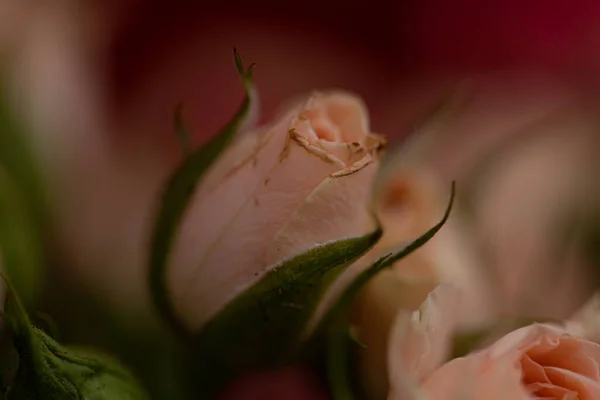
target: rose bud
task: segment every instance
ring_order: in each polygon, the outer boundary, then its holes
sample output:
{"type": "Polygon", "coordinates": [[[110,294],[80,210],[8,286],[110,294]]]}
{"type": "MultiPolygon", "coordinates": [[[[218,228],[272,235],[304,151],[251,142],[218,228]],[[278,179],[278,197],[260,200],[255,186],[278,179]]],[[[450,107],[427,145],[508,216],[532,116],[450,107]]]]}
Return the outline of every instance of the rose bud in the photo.
{"type": "Polygon", "coordinates": [[[289,104],[276,120],[264,127],[244,130],[255,103],[251,76],[238,59],[238,67],[247,90],[247,97],[234,119],[217,137],[195,153],[190,154],[168,183],[155,226],[151,259],[151,284],[155,302],[164,317],[181,332],[192,338],[201,354],[194,358],[201,360],[215,359],[229,367],[242,368],[286,362],[291,353],[301,354],[301,344],[309,339],[316,322],[327,309],[323,302],[332,282],[376,243],[382,233],[368,207],[372,181],[378,165],[378,153],[384,143],[383,137],[370,132],[367,111],[362,101],[355,95],[339,91],[315,93],[289,104]]]}
{"type": "Polygon", "coordinates": [[[9,284],[10,291],[5,307],[5,317],[7,324],[11,329],[15,347],[19,357],[19,366],[15,379],[10,385],[5,395],[5,399],[84,399],[107,400],[143,400],[149,397],[133,376],[115,360],[94,350],[70,349],[61,345],[44,332],[32,325],[17,295],[9,284]]]}

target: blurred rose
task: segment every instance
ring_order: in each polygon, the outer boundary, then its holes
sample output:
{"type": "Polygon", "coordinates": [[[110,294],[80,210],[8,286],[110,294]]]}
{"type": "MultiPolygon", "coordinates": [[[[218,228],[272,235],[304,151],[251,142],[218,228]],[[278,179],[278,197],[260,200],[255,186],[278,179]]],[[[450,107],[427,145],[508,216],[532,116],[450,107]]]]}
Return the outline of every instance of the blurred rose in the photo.
{"type": "MultiPolygon", "coordinates": [[[[375,398],[384,398],[387,391],[386,361],[388,350],[388,339],[395,316],[401,310],[416,310],[435,287],[444,282],[459,282],[463,284],[468,306],[464,310],[462,323],[470,325],[481,323],[493,314],[489,288],[480,265],[473,255],[473,249],[463,236],[459,220],[452,215],[446,225],[424,246],[398,262],[389,270],[382,271],[366,285],[355,305],[353,322],[356,326],[360,337],[367,349],[360,351],[360,368],[366,390],[375,398]]],[[[443,183],[434,171],[419,162],[419,144],[399,153],[397,163],[391,161],[375,190],[376,206],[384,231],[384,236],[371,253],[373,258],[384,254],[424,233],[438,221],[446,206],[450,186],[443,183]]]]}
{"type": "Polygon", "coordinates": [[[494,148],[482,153],[479,161],[472,164],[471,171],[462,179],[466,184],[461,215],[472,245],[476,247],[486,269],[493,281],[501,313],[510,316],[525,316],[563,319],[572,314],[592,293],[597,283],[592,261],[583,252],[583,238],[577,235],[577,225],[595,215],[599,187],[592,173],[598,168],[597,156],[600,146],[597,136],[598,120],[588,106],[575,103],[555,110],[549,109],[546,115],[517,130],[494,148]],[[549,292],[556,294],[550,299],[546,297],[549,292]]]}
{"type": "Polygon", "coordinates": [[[359,98],[343,92],[313,94],[289,107],[269,126],[241,134],[237,141],[227,150],[209,171],[196,193],[182,225],[168,270],[169,286],[176,309],[192,330],[197,330],[227,303],[259,280],[263,275],[285,260],[328,241],[367,234],[375,226],[366,206],[372,179],[377,168],[377,155],[384,142],[382,137],[370,133],[367,110],[359,98]]]}
{"type": "Polygon", "coordinates": [[[459,292],[442,286],[437,288],[419,310],[412,315],[399,313],[391,339],[389,359],[391,387],[390,398],[396,399],[417,398],[420,392],[432,399],[485,399],[506,398],[525,399],[548,398],[597,398],[600,394],[600,376],[597,369],[600,358],[600,345],[582,338],[570,335],[562,326],[541,324],[530,325],[510,333],[489,347],[466,356],[444,363],[448,358],[452,342],[452,334],[462,310],[457,296],[459,292]]]}
{"type": "Polygon", "coordinates": [[[567,229],[580,218],[588,218],[597,211],[593,204],[598,192],[591,171],[596,169],[596,155],[600,149],[594,135],[596,122],[589,112],[564,91],[548,91],[555,94],[534,105],[529,99],[523,107],[509,108],[500,92],[487,92],[485,98],[477,90],[467,92],[466,100],[443,115],[432,118],[401,150],[396,163],[390,167],[378,189],[379,214],[386,232],[375,251],[379,253],[417,236],[435,223],[443,211],[445,196],[450,179],[458,179],[458,200],[450,221],[430,242],[400,262],[391,270],[382,272],[369,283],[357,303],[355,316],[361,337],[369,349],[360,352],[362,358],[361,369],[368,391],[378,398],[386,392],[385,355],[392,322],[398,309],[415,310],[434,287],[443,282],[456,282],[462,285],[467,308],[461,317],[464,329],[500,316],[562,319],[570,315],[589,297],[596,285],[594,270],[582,250],[581,238],[572,236],[567,229]],[[547,292],[555,293],[551,300],[547,298],[547,292]]]}
{"type": "Polygon", "coordinates": [[[539,87],[528,96],[516,96],[519,92],[509,86],[503,89],[477,85],[467,88],[465,101],[441,122],[427,128],[417,158],[418,162],[427,167],[444,182],[458,180],[458,203],[453,215],[468,246],[473,249],[480,269],[492,280],[499,311],[504,315],[565,318],[581,305],[597,285],[592,260],[584,253],[583,239],[577,231],[581,221],[590,220],[596,213],[599,188],[593,173],[598,167],[597,155],[600,150],[600,142],[596,133],[598,122],[594,109],[597,102],[559,86],[539,87]],[[548,301],[545,295],[548,291],[561,294],[548,301]]]}

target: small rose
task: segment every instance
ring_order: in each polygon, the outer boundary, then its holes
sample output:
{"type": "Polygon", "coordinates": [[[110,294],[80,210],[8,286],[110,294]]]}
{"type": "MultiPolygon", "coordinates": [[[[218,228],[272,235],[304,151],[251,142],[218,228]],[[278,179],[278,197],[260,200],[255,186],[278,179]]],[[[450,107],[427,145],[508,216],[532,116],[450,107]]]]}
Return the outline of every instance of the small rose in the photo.
{"type": "Polygon", "coordinates": [[[168,268],[168,285],[176,311],[192,331],[197,331],[228,303],[254,284],[281,262],[331,240],[363,235],[375,226],[366,206],[370,184],[376,170],[378,151],[384,142],[382,138],[369,132],[367,113],[361,100],[347,92],[316,93],[290,107],[273,123],[267,127],[243,133],[209,170],[191,202],[191,206],[183,222],[168,268]]]}
{"type": "Polygon", "coordinates": [[[289,105],[274,122],[266,127],[248,130],[248,120],[255,116],[256,97],[251,68],[245,69],[236,51],[236,64],[246,90],[246,97],[231,121],[209,142],[197,150],[186,149],[186,157],[166,183],[153,228],[149,261],[149,282],[155,306],[167,324],[189,341],[188,370],[197,390],[208,394],[215,393],[236,371],[261,367],[271,367],[311,357],[323,342],[323,327],[336,301],[335,290],[340,295],[342,288],[333,284],[380,239],[382,231],[368,204],[383,138],[369,131],[366,109],[359,97],[343,92],[314,93],[289,105]]]}
{"type": "Polygon", "coordinates": [[[390,399],[397,399],[525,399],[592,399],[600,397],[600,345],[568,333],[563,326],[547,324],[533,324],[511,332],[489,347],[466,356],[447,361],[453,332],[456,328],[462,305],[456,289],[440,286],[428,298],[419,311],[412,314],[399,313],[390,342],[389,364],[391,373],[390,399]]]}
{"type": "Polygon", "coordinates": [[[481,399],[509,398],[514,399],[594,399],[600,397],[600,375],[598,371],[600,360],[600,345],[568,334],[561,328],[549,325],[533,325],[522,328],[507,335],[488,349],[464,358],[454,360],[443,366],[428,379],[424,386],[425,391],[433,398],[457,398],[462,394],[469,394],[468,398],[481,399]],[[466,371],[474,379],[467,384],[466,371]]]}

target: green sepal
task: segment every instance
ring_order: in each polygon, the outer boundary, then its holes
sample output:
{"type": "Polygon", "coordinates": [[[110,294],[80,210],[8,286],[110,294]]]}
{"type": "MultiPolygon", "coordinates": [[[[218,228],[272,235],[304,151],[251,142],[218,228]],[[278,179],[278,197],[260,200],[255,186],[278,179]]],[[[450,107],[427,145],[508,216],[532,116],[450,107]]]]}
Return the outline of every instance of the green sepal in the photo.
{"type": "Polygon", "coordinates": [[[209,398],[238,371],[250,369],[274,368],[284,364],[309,360],[314,357],[315,350],[305,336],[306,328],[313,317],[316,309],[329,285],[345,270],[370,249],[381,238],[382,232],[380,228],[364,236],[336,241],[321,245],[284,262],[264,275],[259,281],[236,298],[206,324],[195,338],[190,353],[189,368],[193,389],[209,398]]]}
{"type": "Polygon", "coordinates": [[[376,244],[383,232],[379,228],[373,232],[363,236],[335,241],[317,246],[301,254],[283,262],[268,272],[256,283],[233,300],[204,326],[194,340],[196,344],[212,354],[226,364],[234,367],[249,368],[259,366],[271,366],[287,362],[296,355],[295,351],[303,351],[304,333],[326,291],[339,275],[376,244]]]}
{"type": "MultiPolygon", "coordinates": [[[[172,305],[166,282],[166,268],[173,244],[176,238],[178,228],[191,199],[204,174],[218,157],[226,149],[249,115],[251,107],[256,100],[256,96],[252,76],[252,65],[248,69],[244,68],[239,53],[234,49],[235,62],[246,91],[246,95],[242,104],[230,122],[212,139],[199,149],[190,153],[183,161],[167,182],[162,195],[153,228],[150,246],[149,269],[149,284],[153,302],[160,316],[175,332],[184,337],[188,337],[190,333],[178,316],[172,305]]],[[[184,129],[182,125],[176,129],[180,129],[180,136],[184,129]]]]}
{"type": "Polygon", "coordinates": [[[19,365],[16,377],[5,393],[5,399],[12,400],[145,400],[149,397],[131,373],[124,368],[115,360],[108,356],[92,350],[74,350],[61,345],[44,332],[32,325],[17,295],[6,279],[9,290],[5,307],[5,320],[12,332],[13,339],[19,358],[19,365]]]}
{"type": "Polygon", "coordinates": [[[453,207],[455,192],[455,184],[452,182],[451,196],[446,210],[441,220],[433,227],[418,238],[394,252],[381,257],[354,279],[343,292],[339,299],[322,320],[317,330],[316,339],[325,339],[326,353],[326,372],[332,396],[337,400],[350,400],[355,398],[354,394],[356,389],[351,377],[350,364],[350,350],[355,342],[350,339],[347,333],[350,326],[350,309],[360,291],[366,283],[384,269],[392,267],[396,262],[410,254],[428,242],[445,224],[453,207]]]}

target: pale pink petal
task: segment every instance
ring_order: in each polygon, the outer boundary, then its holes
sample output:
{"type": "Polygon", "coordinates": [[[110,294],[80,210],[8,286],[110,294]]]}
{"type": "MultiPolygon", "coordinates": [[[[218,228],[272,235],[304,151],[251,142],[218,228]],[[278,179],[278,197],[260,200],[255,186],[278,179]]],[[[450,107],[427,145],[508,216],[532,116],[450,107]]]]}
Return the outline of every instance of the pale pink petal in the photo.
{"type": "MultiPolygon", "coordinates": [[[[383,398],[388,390],[388,338],[395,320],[400,310],[406,311],[406,323],[410,323],[410,315],[412,310],[416,310],[433,290],[441,283],[430,277],[420,278],[401,276],[394,270],[384,270],[374,277],[360,293],[353,310],[353,320],[356,325],[358,335],[367,348],[360,350],[358,368],[366,392],[373,398],[383,398]]],[[[417,264],[423,264],[418,262],[419,254],[411,254],[406,258],[415,258],[410,263],[417,264]]],[[[405,323],[398,321],[395,323],[400,324],[405,323]]]]}
{"type": "Polygon", "coordinates": [[[522,374],[517,353],[505,354],[497,358],[492,358],[489,354],[482,352],[463,358],[454,359],[437,370],[424,384],[424,388],[428,395],[430,400],[454,399],[459,400],[502,400],[506,399],[517,400],[532,400],[521,380],[522,374]]]}
{"type": "Polygon", "coordinates": [[[467,358],[457,358],[444,365],[423,383],[423,389],[427,395],[427,400],[467,400],[476,399],[474,396],[476,392],[476,384],[481,361],[479,357],[471,357],[467,358]]]}
{"type": "Polygon", "coordinates": [[[578,393],[555,385],[551,383],[550,384],[538,383],[535,383],[527,385],[527,389],[531,394],[535,396],[535,400],[554,400],[558,399],[563,400],[579,400],[578,393]]]}
{"type": "Polygon", "coordinates": [[[535,362],[546,367],[556,367],[574,372],[595,381],[600,381],[600,376],[598,364],[600,360],[600,345],[594,343],[571,337],[561,337],[559,342],[549,347],[548,346],[538,345],[527,350],[527,355],[532,358],[535,362]]]}
{"type": "Polygon", "coordinates": [[[553,367],[544,367],[545,371],[552,383],[556,385],[578,393],[580,400],[591,400],[600,398],[600,385],[599,383],[572,371],[553,367]]]}
{"type": "Polygon", "coordinates": [[[359,97],[348,92],[340,91],[329,94],[317,93],[309,99],[306,106],[307,110],[304,114],[305,117],[315,120],[315,131],[318,131],[322,137],[335,137],[335,142],[357,142],[366,147],[370,145],[364,142],[368,139],[365,133],[369,131],[369,121],[368,114],[364,112],[366,106],[363,101],[359,97]],[[332,135],[324,132],[321,128],[327,126],[332,127],[336,132],[332,135]]]}
{"type": "MultiPolygon", "coordinates": [[[[290,112],[289,116],[270,128],[256,152],[236,168],[228,173],[227,178],[216,184],[210,180],[210,170],[208,176],[211,190],[201,188],[195,193],[189,210],[184,216],[178,236],[175,242],[169,268],[169,286],[178,289],[172,291],[174,303],[181,316],[188,318],[192,315],[192,320],[204,320],[208,311],[204,305],[221,305],[203,299],[203,303],[190,302],[187,298],[187,290],[196,290],[199,294],[204,289],[200,283],[195,289],[189,288],[190,277],[198,276],[200,282],[213,282],[217,291],[224,292],[229,290],[223,286],[232,268],[222,268],[216,265],[198,268],[210,247],[234,217],[251,198],[253,192],[264,183],[265,176],[277,163],[287,141],[287,132],[293,112],[290,112]]],[[[218,169],[217,176],[221,173],[218,169]]]]}
{"type": "Polygon", "coordinates": [[[523,353],[532,348],[532,347],[541,343],[541,337],[545,336],[549,338],[556,338],[565,333],[560,327],[548,324],[533,324],[513,331],[503,337],[491,346],[487,351],[490,353],[491,357],[500,357],[506,354],[514,354],[515,352],[519,352],[523,353]]]}
{"type": "Polygon", "coordinates": [[[525,384],[549,384],[551,383],[545,372],[544,368],[538,363],[534,361],[526,354],[524,354],[521,360],[521,362],[523,373],[523,380],[525,384]]]}
{"type": "Polygon", "coordinates": [[[269,265],[294,256],[308,250],[316,245],[339,239],[360,236],[372,231],[376,228],[374,219],[368,209],[368,201],[370,193],[370,183],[376,172],[378,163],[373,157],[367,156],[360,162],[334,174],[323,180],[304,200],[291,217],[270,242],[266,255],[265,264],[269,265]]]}
{"type": "Polygon", "coordinates": [[[408,321],[405,312],[400,312],[390,334],[389,340],[388,367],[390,379],[390,387],[393,392],[396,382],[400,382],[407,377],[412,381],[420,382],[427,378],[431,373],[445,361],[449,354],[453,331],[459,319],[461,301],[459,288],[451,285],[440,285],[427,298],[419,310],[413,312],[408,321]]]}

